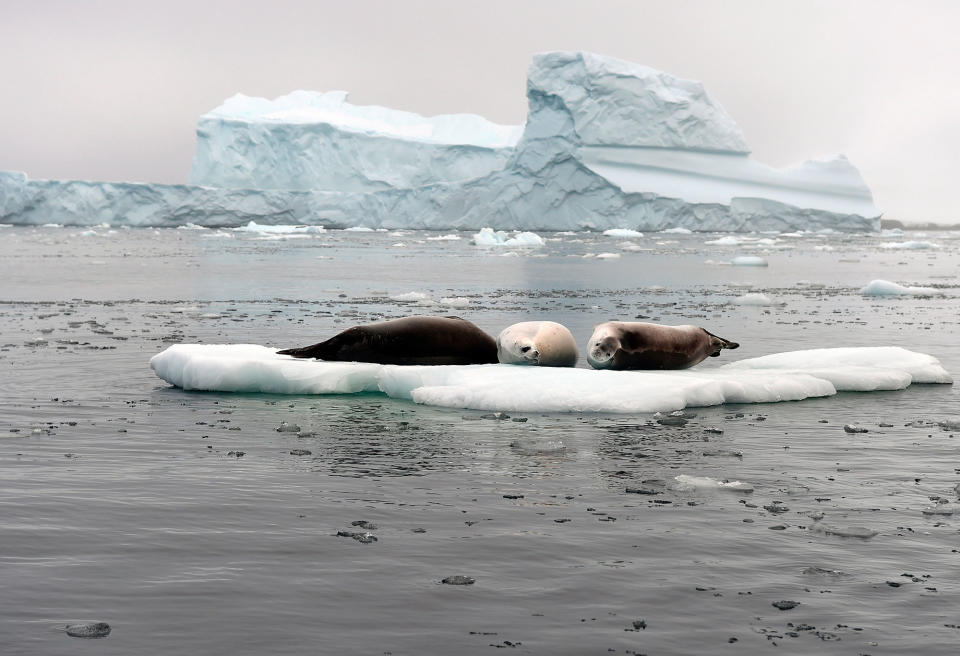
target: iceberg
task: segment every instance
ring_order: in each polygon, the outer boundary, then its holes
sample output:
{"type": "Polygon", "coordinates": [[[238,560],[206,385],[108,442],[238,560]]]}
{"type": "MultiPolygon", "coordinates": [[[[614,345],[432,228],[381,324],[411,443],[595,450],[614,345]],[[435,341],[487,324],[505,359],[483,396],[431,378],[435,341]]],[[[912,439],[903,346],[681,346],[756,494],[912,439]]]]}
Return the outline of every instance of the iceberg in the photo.
{"type": "Polygon", "coordinates": [[[381,107],[352,105],[343,90],[324,93],[297,91],[273,100],[236,95],[200,118],[189,185],[30,180],[18,173],[0,174],[0,221],[18,224],[61,223],[71,225],[179,226],[187,222],[204,226],[235,226],[247,223],[434,230],[491,228],[495,231],[656,231],[879,230],[880,214],[858,170],[842,155],[778,170],[753,159],[739,126],[698,82],[680,79],[644,66],[586,52],[551,52],[534,56],[527,78],[528,117],[524,126],[502,126],[470,114],[428,117],[381,107]]]}
{"type": "Polygon", "coordinates": [[[519,127],[498,125],[472,114],[423,117],[417,114],[373,106],[350,105],[345,91],[319,92],[297,91],[272,101],[238,94],[200,118],[197,130],[197,148],[190,175],[190,184],[213,187],[306,190],[368,191],[408,187],[476,178],[504,167],[523,129],[519,127]]]}
{"type": "Polygon", "coordinates": [[[591,412],[624,413],[667,411],[726,403],[749,403],[791,401],[835,395],[838,391],[900,390],[914,383],[952,383],[952,378],[934,357],[897,347],[834,348],[783,353],[735,362],[721,367],[674,371],[621,371],[566,368],[519,367],[514,365],[406,366],[303,360],[277,354],[276,349],[255,345],[176,344],[151,358],[150,366],[161,379],[185,390],[309,395],[371,393],[378,392],[394,398],[441,407],[513,412],[591,412]]]}

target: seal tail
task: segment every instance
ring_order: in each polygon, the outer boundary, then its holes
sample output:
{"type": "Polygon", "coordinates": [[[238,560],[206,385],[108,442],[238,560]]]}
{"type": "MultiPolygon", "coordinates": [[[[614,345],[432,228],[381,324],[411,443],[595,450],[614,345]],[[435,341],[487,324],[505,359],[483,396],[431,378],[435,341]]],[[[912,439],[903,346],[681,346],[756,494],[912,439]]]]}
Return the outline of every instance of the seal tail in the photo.
{"type": "Polygon", "coordinates": [[[714,350],[710,355],[711,357],[715,357],[719,356],[721,350],[725,348],[728,349],[735,349],[739,347],[739,343],[733,342],[713,334],[708,331],[704,331],[711,337],[711,345],[714,346],[714,350]]]}

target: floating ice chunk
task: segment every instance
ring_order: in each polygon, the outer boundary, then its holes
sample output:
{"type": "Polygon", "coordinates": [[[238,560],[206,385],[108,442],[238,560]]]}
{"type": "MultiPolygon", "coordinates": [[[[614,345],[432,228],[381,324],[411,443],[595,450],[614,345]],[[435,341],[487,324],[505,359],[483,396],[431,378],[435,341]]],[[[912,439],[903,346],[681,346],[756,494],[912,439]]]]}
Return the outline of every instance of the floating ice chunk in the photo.
{"type": "Polygon", "coordinates": [[[252,220],[247,224],[233,229],[233,231],[284,235],[282,234],[317,234],[327,232],[323,226],[305,225],[267,225],[259,224],[252,220]]]}
{"type": "Polygon", "coordinates": [[[904,235],[903,230],[896,228],[891,229],[882,229],[880,235],[882,237],[898,237],[904,235]]]}
{"type": "Polygon", "coordinates": [[[622,256],[618,253],[607,252],[603,252],[596,255],[596,258],[605,260],[614,259],[618,259],[622,256]]]}
{"type": "Polygon", "coordinates": [[[775,301],[765,294],[761,293],[748,293],[738,297],[733,300],[733,303],[737,305],[752,306],[768,306],[775,305],[777,301],[775,301]]]}
{"type": "Polygon", "coordinates": [[[905,242],[885,242],[880,244],[880,248],[891,250],[921,250],[936,249],[940,246],[930,241],[907,241],[905,242]]]}
{"type": "Polygon", "coordinates": [[[457,308],[464,308],[470,306],[471,300],[465,297],[444,297],[440,299],[440,304],[445,306],[457,308]]]}
{"type": "Polygon", "coordinates": [[[933,356],[908,350],[900,347],[882,346],[814,349],[780,353],[730,363],[719,369],[727,371],[748,369],[787,372],[803,372],[828,380],[841,391],[871,391],[883,389],[901,389],[912,383],[952,383],[952,378],[933,356]]]}
{"type": "Polygon", "coordinates": [[[733,258],[730,262],[731,265],[736,266],[765,267],[769,266],[767,260],[758,256],[740,256],[733,258]]]}
{"type": "Polygon", "coordinates": [[[491,228],[487,227],[482,229],[474,235],[473,240],[477,246],[490,247],[538,248],[543,246],[545,242],[539,235],[531,232],[516,232],[512,238],[506,231],[495,231],[491,228]]]}
{"type": "Polygon", "coordinates": [[[684,235],[692,234],[692,230],[682,227],[676,227],[672,228],[665,229],[661,231],[662,233],[673,234],[686,234],[684,235]]]}
{"type": "Polygon", "coordinates": [[[460,235],[452,234],[445,234],[437,236],[427,237],[427,241],[457,241],[461,239],[460,235]]]}
{"type": "Polygon", "coordinates": [[[630,229],[615,228],[606,230],[602,233],[606,236],[622,238],[640,238],[644,237],[644,233],[630,229]]]}
{"type": "Polygon", "coordinates": [[[755,491],[753,486],[748,483],[740,481],[721,481],[708,477],[699,477],[687,475],[677,475],[675,479],[678,489],[686,490],[697,489],[711,489],[728,490],[747,493],[755,491]]]}
{"type": "Polygon", "coordinates": [[[619,245],[620,250],[631,252],[648,252],[654,250],[651,248],[642,246],[633,242],[624,242],[619,245]]]}
{"type": "Polygon", "coordinates": [[[741,240],[736,237],[730,236],[726,236],[713,240],[706,241],[705,244],[710,245],[735,246],[741,244],[741,240]]]}
{"type": "Polygon", "coordinates": [[[670,411],[690,406],[784,401],[829,396],[839,391],[901,390],[913,383],[949,383],[952,379],[935,358],[896,347],[826,349],[779,354],[737,362],[719,368],[676,371],[598,371],[586,369],[555,369],[501,365],[437,366],[402,366],[298,360],[261,346],[178,344],[153,357],[149,364],[161,379],[187,390],[297,394],[325,394],[381,391],[389,396],[435,406],[518,412],[601,412],[624,413],[670,411]]]}
{"type": "Polygon", "coordinates": [[[861,294],[867,296],[893,296],[916,295],[935,295],[940,293],[937,289],[925,287],[909,287],[881,279],[877,279],[872,281],[860,290],[861,294]]]}
{"type": "Polygon", "coordinates": [[[561,454],[565,452],[567,448],[563,441],[559,439],[521,438],[510,443],[510,446],[522,454],[527,455],[561,454]]]}
{"type": "Polygon", "coordinates": [[[415,302],[427,300],[430,298],[428,294],[423,292],[413,291],[390,296],[391,300],[402,302],[415,302]]]}
{"type": "Polygon", "coordinates": [[[834,526],[818,522],[814,522],[810,527],[810,531],[814,532],[841,537],[857,538],[866,540],[874,537],[878,535],[878,531],[866,527],[856,526],[844,526],[846,527],[834,526]]]}
{"type": "Polygon", "coordinates": [[[355,226],[349,227],[344,229],[345,232],[374,232],[373,228],[362,226],[355,226]]]}

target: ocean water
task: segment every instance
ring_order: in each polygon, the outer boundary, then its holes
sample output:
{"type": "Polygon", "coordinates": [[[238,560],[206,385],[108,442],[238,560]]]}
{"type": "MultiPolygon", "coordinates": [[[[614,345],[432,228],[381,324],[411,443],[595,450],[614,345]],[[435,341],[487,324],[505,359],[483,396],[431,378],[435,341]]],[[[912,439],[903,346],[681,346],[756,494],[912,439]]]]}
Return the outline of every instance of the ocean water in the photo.
{"type": "Polygon", "coordinates": [[[448,240],[426,232],[347,232],[289,235],[206,230],[143,230],[6,227],[0,235],[0,654],[484,654],[500,649],[533,654],[955,654],[960,640],[960,504],[960,390],[950,385],[916,385],[899,392],[848,394],[802,402],[689,409],[686,426],[660,425],[652,415],[530,413],[513,416],[420,406],[375,395],[308,397],[183,392],[154,377],[147,360],[172,343],[255,343],[281,347],[313,343],[357,323],[414,314],[458,314],[494,334],[516,320],[551,319],[568,325],[583,347],[595,324],[610,319],[695,323],[743,345],[700,367],[781,351],[838,346],[895,345],[935,355],[955,377],[960,373],[960,233],[747,235],[734,244],[707,244],[721,236],[654,234],[628,241],[595,234],[550,235],[542,249],[480,249],[465,231],[448,240]],[[938,290],[931,296],[866,297],[858,291],[874,278],[938,290]],[[744,481],[753,492],[684,487],[677,476],[744,481]],[[111,635],[94,641],[67,636],[66,624],[109,622],[111,635]],[[734,300],[752,292],[766,294],[772,305],[737,305],[734,300]],[[740,256],[761,256],[769,266],[732,266],[740,256]],[[451,576],[470,577],[468,586],[440,582],[451,576]],[[420,303],[390,298],[420,291],[420,303]],[[858,424],[869,432],[847,433],[844,424],[858,424]],[[301,430],[278,431],[282,421],[301,430]]]}

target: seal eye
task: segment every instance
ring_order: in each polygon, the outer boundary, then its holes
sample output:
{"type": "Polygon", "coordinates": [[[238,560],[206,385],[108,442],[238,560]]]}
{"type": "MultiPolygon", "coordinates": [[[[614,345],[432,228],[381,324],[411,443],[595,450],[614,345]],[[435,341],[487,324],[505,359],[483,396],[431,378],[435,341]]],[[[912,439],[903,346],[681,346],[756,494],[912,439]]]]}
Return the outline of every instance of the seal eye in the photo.
{"type": "Polygon", "coordinates": [[[529,346],[525,346],[521,348],[521,352],[523,353],[527,353],[532,348],[529,346]]]}

